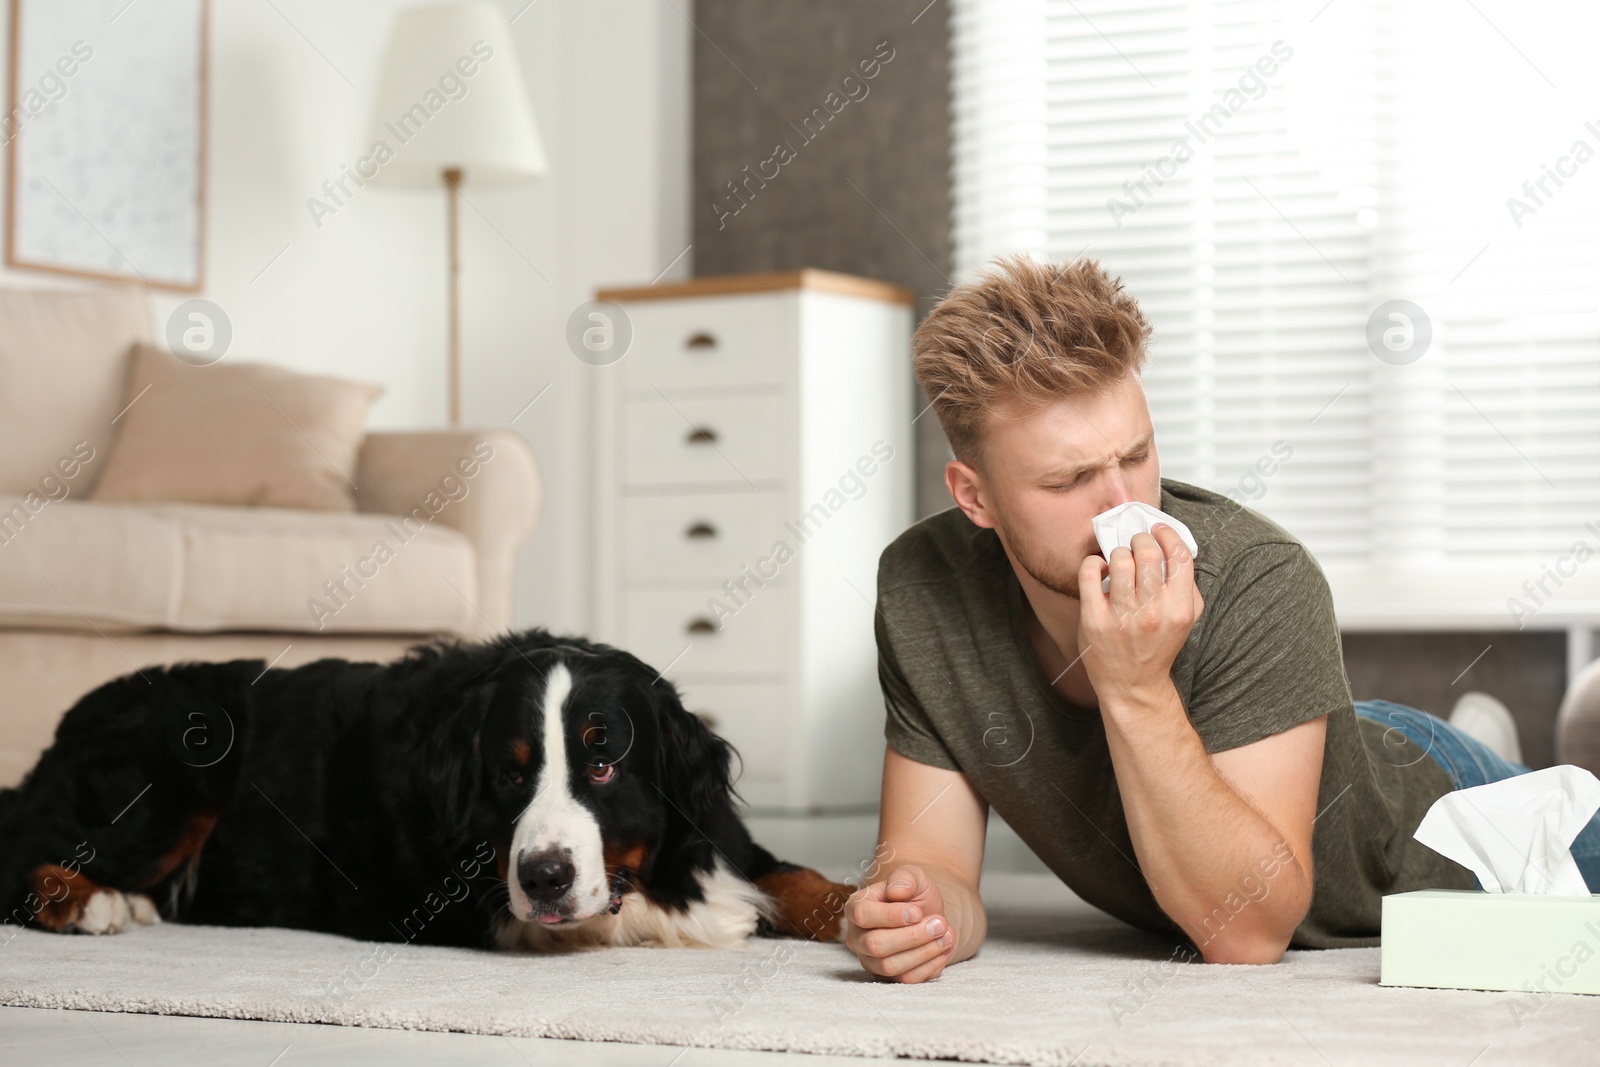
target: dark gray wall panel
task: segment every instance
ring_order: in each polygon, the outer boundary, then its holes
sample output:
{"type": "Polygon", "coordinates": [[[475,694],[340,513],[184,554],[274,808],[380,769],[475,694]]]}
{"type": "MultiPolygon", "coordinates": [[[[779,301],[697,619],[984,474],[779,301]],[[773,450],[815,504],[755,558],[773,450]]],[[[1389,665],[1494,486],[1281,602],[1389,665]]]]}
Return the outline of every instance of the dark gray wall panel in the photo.
{"type": "MultiPolygon", "coordinates": [[[[690,13],[695,22],[692,207],[695,275],[819,267],[903,284],[919,296],[919,315],[950,285],[950,150],[948,5],[924,0],[808,0],[804,3],[745,0],[698,0],[690,13]],[[859,63],[890,55],[871,79],[863,78],[859,63]]],[[[941,475],[947,447],[931,412],[918,420],[918,515],[949,506],[941,475]]],[[[908,378],[918,412],[924,403],[908,378]]]]}

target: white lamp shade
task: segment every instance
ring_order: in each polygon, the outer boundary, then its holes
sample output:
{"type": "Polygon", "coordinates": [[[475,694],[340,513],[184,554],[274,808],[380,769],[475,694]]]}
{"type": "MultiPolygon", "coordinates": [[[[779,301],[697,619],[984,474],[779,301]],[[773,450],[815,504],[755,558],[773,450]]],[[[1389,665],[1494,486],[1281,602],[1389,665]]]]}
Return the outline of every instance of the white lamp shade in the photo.
{"type": "Polygon", "coordinates": [[[372,139],[361,165],[362,177],[387,185],[439,187],[446,168],[460,168],[465,184],[484,185],[509,184],[543,176],[547,161],[506,16],[494,3],[473,2],[408,9],[396,15],[374,114],[372,139]]]}

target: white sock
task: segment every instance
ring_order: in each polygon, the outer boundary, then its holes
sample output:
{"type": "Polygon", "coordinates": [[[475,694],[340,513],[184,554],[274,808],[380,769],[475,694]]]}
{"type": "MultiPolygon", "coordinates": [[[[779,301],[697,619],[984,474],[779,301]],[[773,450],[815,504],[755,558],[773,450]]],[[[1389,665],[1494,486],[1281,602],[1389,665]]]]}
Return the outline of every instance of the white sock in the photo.
{"type": "Polygon", "coordinates": [[[1450,724],[1483,743],[1503,759],[1519,764],[1523,762],[1515,719],[1504,703],[1485,693],[1475,691],[1462,694],[1448,718],[1450,724]]]}

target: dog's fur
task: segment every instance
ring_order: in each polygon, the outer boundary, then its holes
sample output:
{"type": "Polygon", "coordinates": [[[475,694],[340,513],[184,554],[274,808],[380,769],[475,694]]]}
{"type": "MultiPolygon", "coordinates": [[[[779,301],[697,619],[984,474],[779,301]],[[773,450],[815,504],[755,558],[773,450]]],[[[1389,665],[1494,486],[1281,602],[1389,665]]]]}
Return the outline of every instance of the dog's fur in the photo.
{"type": "Polygon", "coordinates": [[[540,950],[581,945],[727,945],[754,934],[837,940],[848,887],[776,858],[752,840],[735,809],[729,745],[683,708],[674,686],[632,655],[605,645],[534,630],[482,644],[434,643],[388,666],[327,659],[294,669],[269,669],[259,660],[149,668],[98,687],[64,715],[55,740],[20,787],[0,793],[0,922],[52,930],[103,933],[162,918],[190,923],[294,927],[371,940],[540,950]]]}

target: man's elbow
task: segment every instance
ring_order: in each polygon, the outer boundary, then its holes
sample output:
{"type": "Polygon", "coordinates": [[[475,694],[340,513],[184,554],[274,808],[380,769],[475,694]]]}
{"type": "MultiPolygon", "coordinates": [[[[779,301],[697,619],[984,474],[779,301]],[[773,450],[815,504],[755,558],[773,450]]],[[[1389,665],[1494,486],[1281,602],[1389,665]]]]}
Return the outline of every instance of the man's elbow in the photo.
{"type": "Polygon", "coordinates": [[[1265,940],[1248,940],[1235,938],[1229,939],[1226,944],[1216,944],[1203,948],[1201,952],[1203,962],[1210,964],[1235,964],[1268,965],[1280,962],[1289,944],[1289,938],[1265,940]]]}
{"type": "Polygon", "coordinates": [[[1313,892],[1310,877],[1296,864],[1293,869],[1300,876],[1295,882],[1284,884],[1273,898],[1275,905],[1271,910],[1258,909],[1242,921],[1237,918],[1222,929],[1213,932],[1209,925],[1202,925],[1207,937],[1195,943],[1201,946],[1201,957],[1205,963],[1233,963],[1268,965],[1281,961],[1301,923],[1309,913],[1313,892]]]}
{"type": "Polygon", "coordinates": [[[1290,945],[1295,932],[1308,909],[1296,909],[1293,922],[1270,929],[1231,929],[1222,936],[1211,938],[1201,946],[1201,956],[1205,963],[1236,963],[1258,965],[1274,964],[1280,961],[1290,945]]]}

